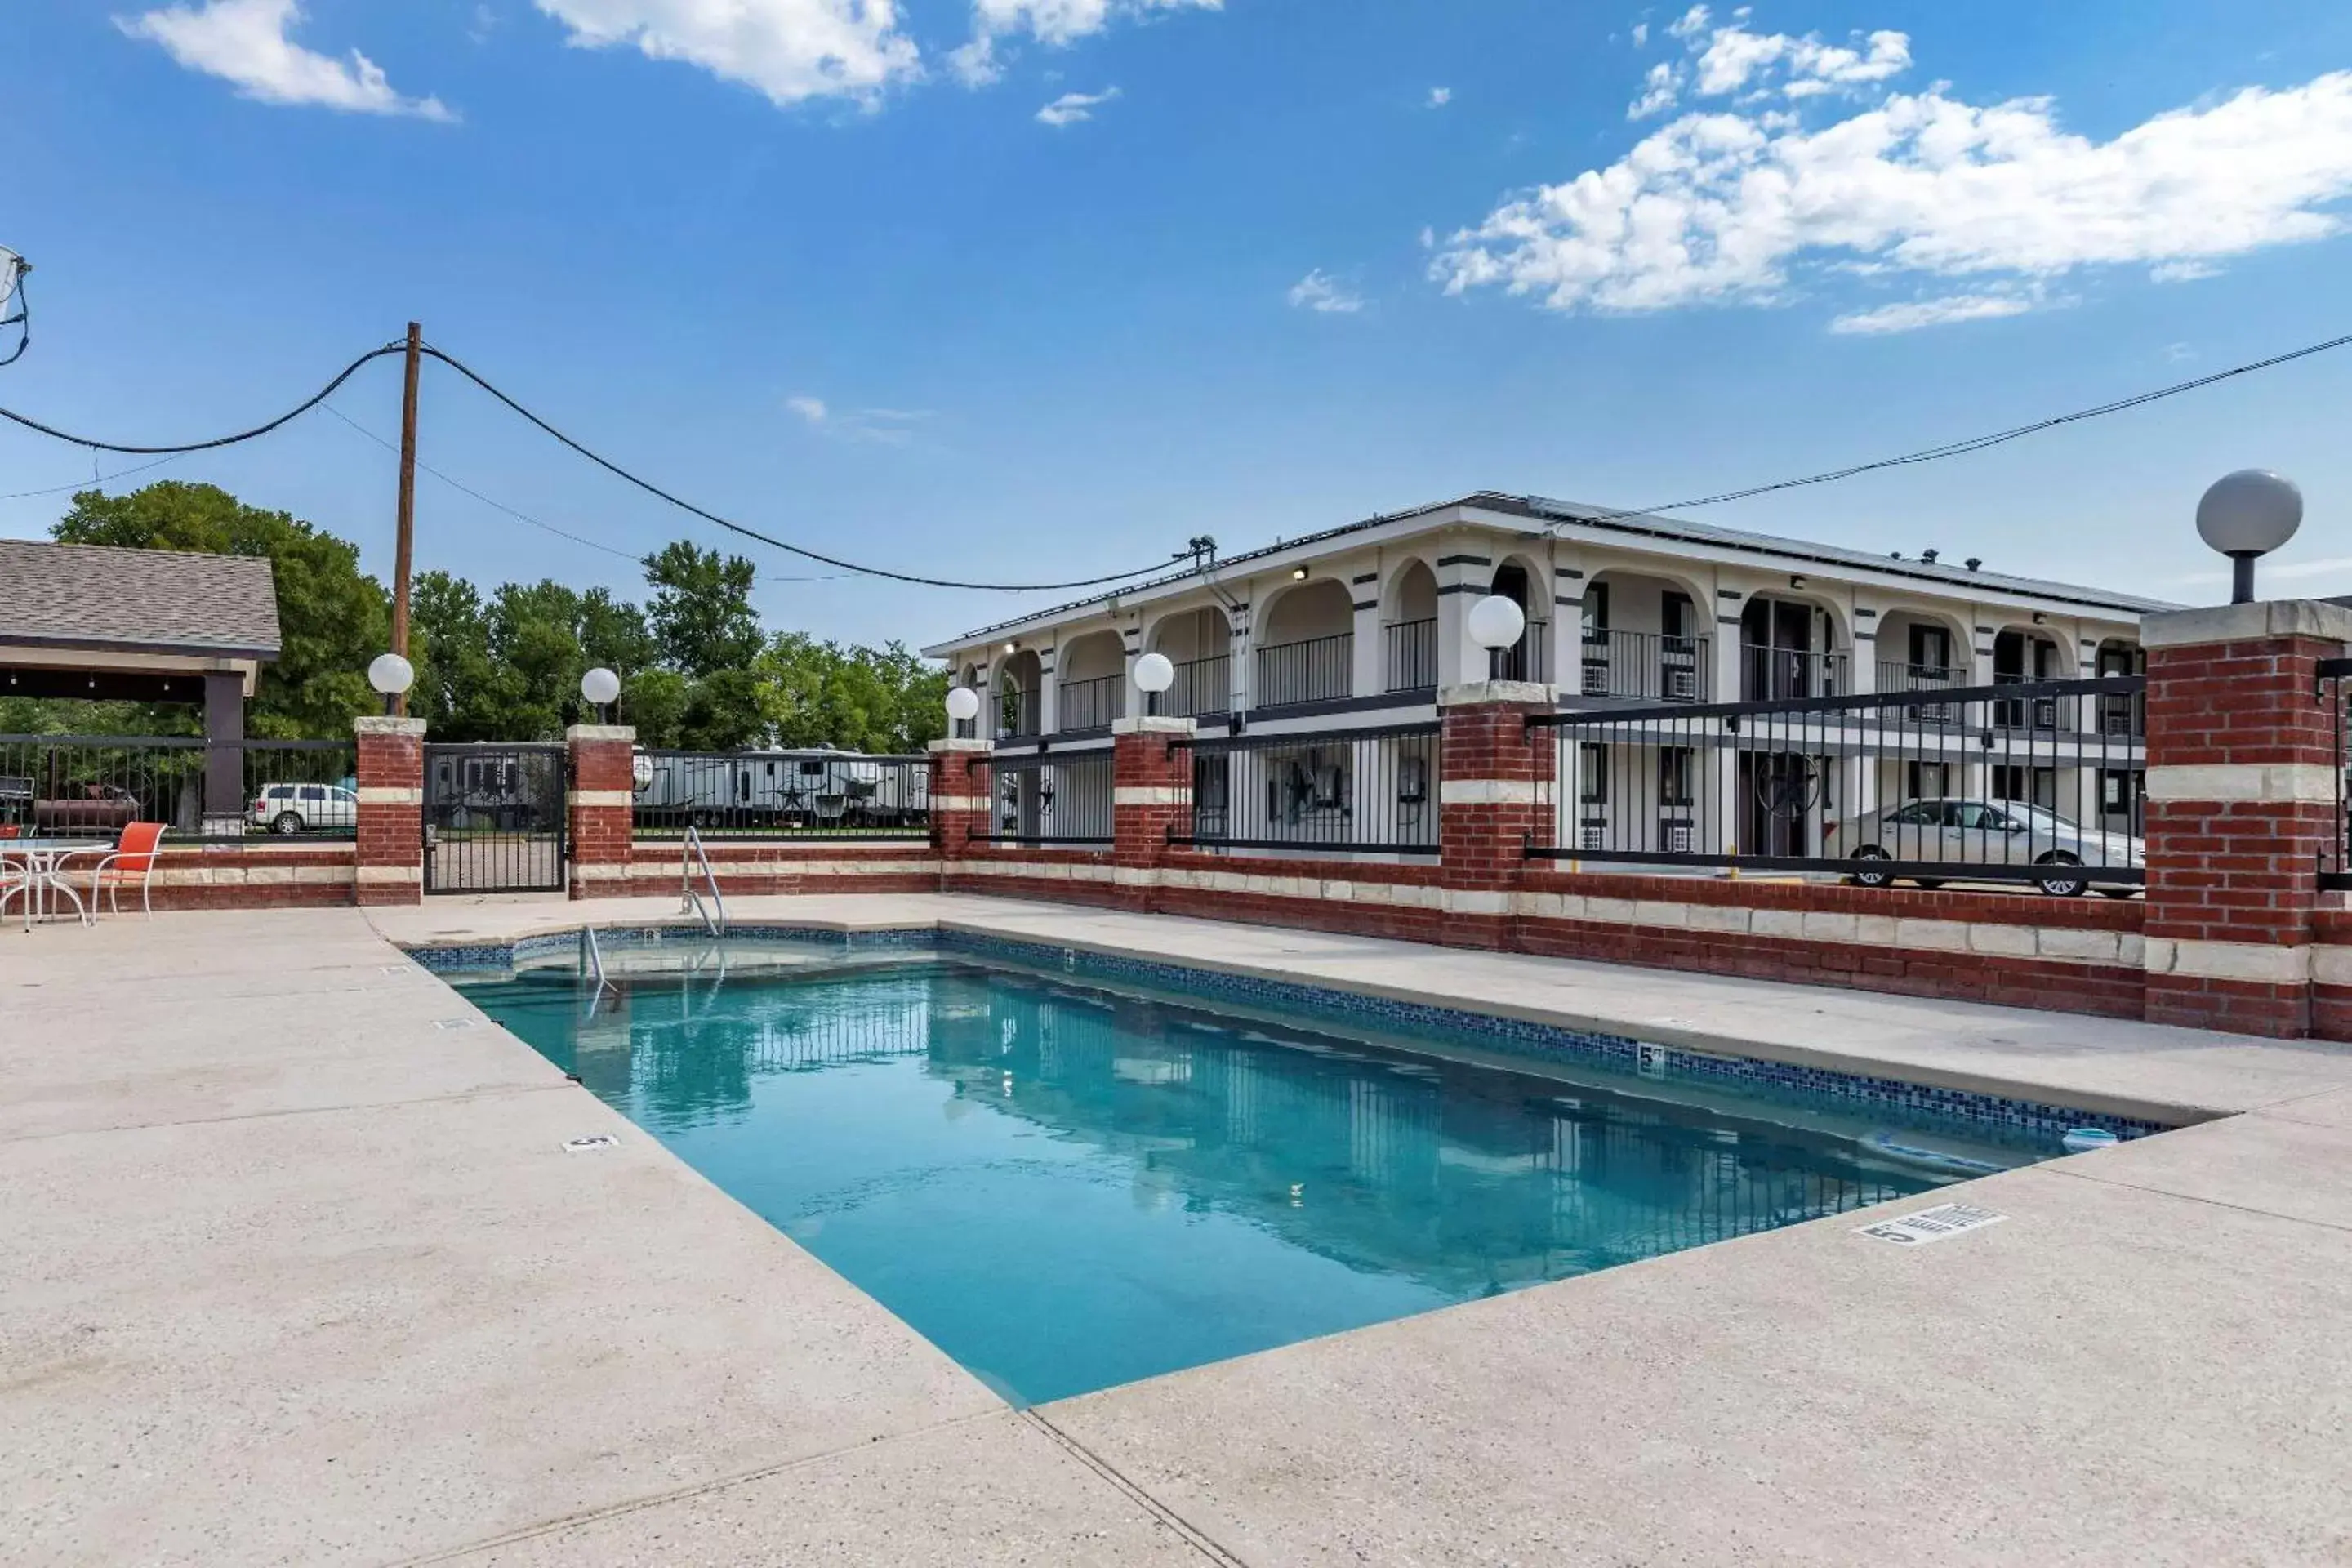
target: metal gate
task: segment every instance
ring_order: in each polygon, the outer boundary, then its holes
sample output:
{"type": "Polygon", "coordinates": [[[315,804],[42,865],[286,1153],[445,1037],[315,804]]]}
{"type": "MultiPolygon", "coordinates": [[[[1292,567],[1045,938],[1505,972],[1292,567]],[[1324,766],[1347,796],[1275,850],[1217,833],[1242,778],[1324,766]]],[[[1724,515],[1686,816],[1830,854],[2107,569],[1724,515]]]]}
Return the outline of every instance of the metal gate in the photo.
{"type": "Polygon", "coordinates": [[[477,744],[428,744],[425,749],[425,888],[429,894],[562,890],[566,884],[567,750],[562,745],[477,744]]]}
{"type": "Polygon", "coordinates": [[[2319,879],[2322,889],[2335,891],[2352,890],[2352,657],[2319,661],[2319,697],[2327,711],[2336,751],[2334,826],[2330,840],[2323,848],[2319,879]]]}

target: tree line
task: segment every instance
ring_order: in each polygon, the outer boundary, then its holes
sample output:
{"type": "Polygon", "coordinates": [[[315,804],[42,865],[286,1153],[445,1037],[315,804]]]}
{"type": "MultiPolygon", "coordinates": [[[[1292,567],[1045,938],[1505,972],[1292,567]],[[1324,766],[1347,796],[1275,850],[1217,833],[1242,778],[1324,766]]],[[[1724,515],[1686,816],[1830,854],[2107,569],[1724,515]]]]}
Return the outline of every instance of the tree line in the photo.
{"type": "MultiPolygon", "coordinates": [[[[679,540],[644,558],[644,603],[548,579],[483,589],[446,570],[418,573],[412,584],[410,658],[417,673],[409,706],[436,741],[550,741],[589,715],[577,688],[587,668],[610,667],[623,680],[615,721],[635,727],[641,745],[718,751],[772,745],[888,752],[915,752],[944,731],[947,676],[895,641],[876,648],[767,629],[751,604],[754,563],[679,540]]],[[[50,531],[57,542],[267,556],[276,577],[282,644],[279,660],[265,667],[247,712],[248,733],[274,739],[344,739],[353,717],[382,709],[364,672],[390,641],[390,594],[361,568],[358,547],[289,513],[248,506],[215,485],[164,480],[121,496],[80,491],[50,531]]],[[[0,699],[0,732],[200,733],[201,712],[176,705],[0,699]]]]}

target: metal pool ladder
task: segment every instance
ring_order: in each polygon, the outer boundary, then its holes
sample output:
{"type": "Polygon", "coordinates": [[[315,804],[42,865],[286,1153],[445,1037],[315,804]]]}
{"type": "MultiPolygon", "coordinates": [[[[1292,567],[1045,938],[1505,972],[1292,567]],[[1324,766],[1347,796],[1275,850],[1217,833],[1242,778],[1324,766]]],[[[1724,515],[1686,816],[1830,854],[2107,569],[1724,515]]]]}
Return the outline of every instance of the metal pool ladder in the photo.
{"type": "Polygon", "coordinates": [[[600,947],[593,926],[583,926],[581,933],[583,955],[585,965],[597,982],[590,999],[589,1010],[593,1013],[604,993],[610,986],[602,960],[600,947]]]}
{"type": "Polygon", "coordinates": [[[723,938],[729,926],[723,898],[697,827],[689,826],[682,847],[681,864],[681,914],[691,913],[699,916],[710,936],[723,938]],[[707,909],[694,881],[693,872],[698,863],[709,891],[711,907],[707,909]]]}

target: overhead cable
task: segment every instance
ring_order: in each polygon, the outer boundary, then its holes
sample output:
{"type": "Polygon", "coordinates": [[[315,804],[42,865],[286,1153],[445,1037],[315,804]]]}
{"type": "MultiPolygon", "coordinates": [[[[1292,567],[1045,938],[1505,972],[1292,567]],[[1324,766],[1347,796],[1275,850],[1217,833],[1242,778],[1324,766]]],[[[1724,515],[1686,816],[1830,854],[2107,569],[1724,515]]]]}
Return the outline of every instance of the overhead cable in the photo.
{"type": "Polygon", "coordinates": [[[25,428],[90,450],[137,456],[175,455],[222,448],[254,439],[276,431],[325,401],[363,366],[376,359],[404,353],[405,343],[392,342],[357,357],[320,390],[286,413],[264,424],[230,435],[178,445],[131,445],[103,441],[61,430],[1,406],[0,416],[25,428]]]}
{"type": "Polygon", "coordinates": [[[796,545],[752,529],[696,505],[644,479],[572,438],[448,353],[428,344],[423,352],[457,372],[513,412],[562,445],[633,486],[677,509],[726,530],[798,556],[857,574],[926,586],[1008,592],[1055,591],[1109,585],[1167,570],[1172,561],[1184,559],[1188,552],[1132,570],[1086,579],[1044,583],[979,583],[931,577],[866,565],[796,545]]]}

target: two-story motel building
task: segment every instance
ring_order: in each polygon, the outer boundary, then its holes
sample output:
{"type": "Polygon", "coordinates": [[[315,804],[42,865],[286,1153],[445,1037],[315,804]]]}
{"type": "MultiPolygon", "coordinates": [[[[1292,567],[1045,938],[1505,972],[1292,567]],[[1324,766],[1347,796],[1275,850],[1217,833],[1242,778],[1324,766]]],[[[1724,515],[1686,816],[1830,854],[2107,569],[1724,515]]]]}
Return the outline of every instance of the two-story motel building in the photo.
{"type": "MultiPolygon", "coordinates": [[[[2137,672],[2138,619],[2164,603],[1938,561],[1931,551],[1908,559],[1534,498],[1485,492],[1320,532],[973,632],[926,649],[983,698],[982,725],[997,745],[1004,837],[1084,842],[1108,817],[1108,771],[1087,766],[1117,719],[1139,710],[1132,669],[1146,653],[1164,654],[1177,672],[1159,710],[1197,719],[1202,736],[1253,736],[1255,749],[1202,756],[1194,794],[1203,836],[1246,848],[1296,841],[1409,852],[1434,840],[1423,730],[1434,727],[1439,689],[1490,677],[1551,685],[1562,710],[1637,710],[1939,690],[2137,672]],[[1468,608],[1489,593],[1516,600],[1528,624],[1519,646],[1493,658],[1468,633],[1468,608]]],[[[2104,732],[2095,771],[2053,748],[2047,766],[1988,766],[1956,740],[1948,761],[1853,762],[1797,824],[1740,811],[1657,811],[1659,773],[1689,773],[1683,806],[1755,794],[1736,744],[1699,759],[1638,743],[1583,748],[1564,763],[1559,842],[1594,839],[1614,803],[1639,799],[1658,845],[1707,849],[1691,835],[1747,839],[1748,853],[1822,854],[1821,829],[1839,817],[1911,797],[2029,800],[2106,828],[2127,830],[2138,818],[2137,715],[2089,702],[2043,703],[2017,722],[2104,732]]]]}

